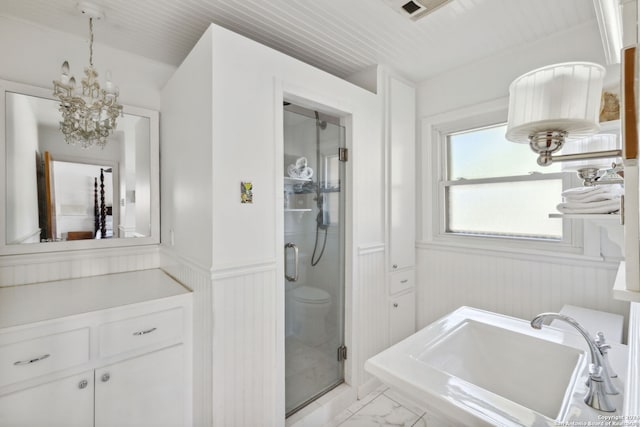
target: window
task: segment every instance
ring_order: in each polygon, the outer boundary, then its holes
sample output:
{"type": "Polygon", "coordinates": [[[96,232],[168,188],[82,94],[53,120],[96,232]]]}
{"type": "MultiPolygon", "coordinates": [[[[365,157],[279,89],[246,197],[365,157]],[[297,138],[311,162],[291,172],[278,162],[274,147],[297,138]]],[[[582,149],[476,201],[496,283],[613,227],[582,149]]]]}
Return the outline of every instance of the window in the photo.
{"type": "Polygon", "coordinates": [[[538,256],[569,257],[598,256],[600,248],[593,243],[599,241],[599,231],[587,235],[589,247],[585,249],[585,234],[583,221],[563,218],[549,218],[549,214],[557,213],[556,205],[562,202],[561,192],[565,189],[581,185],[575,174],[562,172],[559,163],[546,167],[537,166],[536,157],[527,144],[518,144],[505,140],[508,98],[500,98],[423,118],[421,124],[422,143],[420,147],[421,164],[420,211],[421,220],[418,231],[421,244],[442,246],[463,251],[496,251],[529,257],[538,256]]]}
{"type": "Polygon", "coordinates": [[[557,164],[546,167],[538,166],[528,145],[509,142],[505,139],[506,123],[444,134],[445,144],[445,175],[441,188],[444,200],[445,216],[444,232],[449,233],[483,236],[536,239],[563,241],[563,221],[556,219],[550,219],[547,215],[556,211],[556,205],[561,202],[561,194],[563,186],[563,176],[557,164]]]}

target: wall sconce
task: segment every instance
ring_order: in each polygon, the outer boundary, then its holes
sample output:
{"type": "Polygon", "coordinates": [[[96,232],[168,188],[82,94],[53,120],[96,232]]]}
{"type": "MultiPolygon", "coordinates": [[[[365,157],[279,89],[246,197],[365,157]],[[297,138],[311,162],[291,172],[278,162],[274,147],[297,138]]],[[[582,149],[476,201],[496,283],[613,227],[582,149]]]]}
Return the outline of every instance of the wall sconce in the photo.
{"type": "Polygon", "coordinates": [[[552,162],[587,159],[618,157],[622,155],[621,150],[614,150],[558,155],[553,155],[562,148],[566,140],[585,138],[598,132],[599,128],[598,124],[605,68],[597,64],[586,62],[572,62],[546,66],[529,72],[515,79],[510,86],[510,97],[506,138],[512,142],[529,143],[531,149],[539,155],[537,161],[540,166],[549,166],[552,162]]]}
{"type": "Polygon", "coordinates": [[[599,157],[589,157],[593,152],[600,153],[605,152],[614,154],[621,152],[617,134],[597,134],[565,145],[562,151],[565,161],[562,165],[562,171],[575,171],[582,180],[584,186],[592,186],[596,184],[606,184],[623,183],[622,178],[616,174],[607,174],[603,176],[599,176],[599,170],[609,170],[613,169],[617,171],[622,163],[621,158],[608,159],[599,157]],[[568,160],[569,157],[576,154],[585,154],[588,156],[580,156],[582,160],[568,160]]]}

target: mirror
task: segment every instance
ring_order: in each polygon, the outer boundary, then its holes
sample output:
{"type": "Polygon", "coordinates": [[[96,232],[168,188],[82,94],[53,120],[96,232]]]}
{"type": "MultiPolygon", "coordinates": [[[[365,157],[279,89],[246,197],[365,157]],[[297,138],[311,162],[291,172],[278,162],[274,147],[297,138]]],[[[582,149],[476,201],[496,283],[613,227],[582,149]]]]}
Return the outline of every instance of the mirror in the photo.
{"type": "Polygon", "coordinates": [[[4,207],[1,224],[3,237],[0,243],[3,253],[41,252],[64,249],[94,248],[159,243],[158,158],[158,113],[153,111],[129,107],[125,107],[123,116],[118,119],[117,127],[104,148],[96,147],[84,148],[66,143],[59,127],[60,115],[59,102],[51,98],[50,91],[18,85],[8,82],[0,82],[2,86],[2,130],[5,171],[2,188],[4,207]]]}

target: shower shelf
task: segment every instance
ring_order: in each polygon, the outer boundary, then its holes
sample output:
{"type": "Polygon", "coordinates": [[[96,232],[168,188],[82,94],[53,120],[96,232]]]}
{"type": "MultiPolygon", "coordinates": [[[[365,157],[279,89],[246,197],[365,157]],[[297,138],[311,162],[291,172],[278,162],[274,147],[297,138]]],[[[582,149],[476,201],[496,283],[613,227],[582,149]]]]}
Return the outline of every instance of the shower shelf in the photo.
{"type": "Polygon", "coordinates": [[[287,212],[310,212],[313,210],[308,208],[302,209],[293,209],[285,208],[284,211],[287,212]]]}
{"type": "Polygon", "coordinates": [[[287,184],[296,184],[308,182],[312,182],[312,179],[304,178],[296,178],[284,176],[284,183],[287,184]]]}

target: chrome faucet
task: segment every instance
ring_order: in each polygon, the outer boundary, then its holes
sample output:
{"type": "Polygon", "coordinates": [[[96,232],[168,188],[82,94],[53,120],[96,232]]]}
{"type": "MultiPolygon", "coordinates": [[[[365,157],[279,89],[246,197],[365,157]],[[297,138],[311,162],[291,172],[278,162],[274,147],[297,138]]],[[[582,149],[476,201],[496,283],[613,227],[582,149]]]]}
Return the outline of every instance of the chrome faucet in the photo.
{"type": "Polygon", "coordinates": [[[609,400],[608,395],[620,394],[611,379],[613,371],[611,369],[605,356],[611,345],[605,344],[604,337],[601,333],[595,338],[590,337],[587,331],[575,320],[568,316],[557,313],[542,313],[535,317],[531,322],[531,326],[536,329],[541,329],[543,322],[548,319],[555,319],[563,321],[574,327],[586,339],[589,349],[591,358],[591,362],[589,366],[589,377],[587,384],[589,388],[584,399],[585,403],[597,410],[608,412],[614,412],[616,409],[609,400]]]}
{"type": "Polygon", "coordinates": [[[614,371],[610,365],[608,358],[608,351],[612,346],[606,342],[603,332],[598,332],[595,336],[594,341],[596,345],[603,357],[603,372],[607,374],[611,378],[616,378],[619,376],[614,371]]]}

